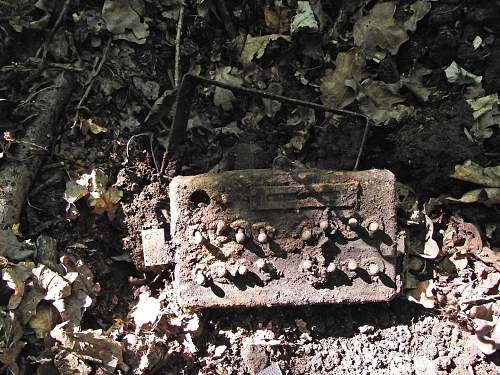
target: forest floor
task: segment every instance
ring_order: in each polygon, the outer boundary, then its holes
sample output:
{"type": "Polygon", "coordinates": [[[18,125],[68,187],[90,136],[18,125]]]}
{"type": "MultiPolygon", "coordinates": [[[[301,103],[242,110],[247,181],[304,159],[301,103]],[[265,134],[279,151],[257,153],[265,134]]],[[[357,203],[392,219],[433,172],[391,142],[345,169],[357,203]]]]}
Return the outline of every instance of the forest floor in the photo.
{"type": "Polygon", "coordinates": [[[498,92],[500,88],[500,2],[486,0],[312,1],[120,0],[90,1],[0,0],[0,166],[20,162],[15,158],[29,124],[47,109],[39,100],[63,73],[72,84],[67,105],[52,127],[55,135],[25,198],[18,222],[2,223],[0,230],[0,265],[2,272],[0,299],[0,372],[19,374],[255,374],[274,362],[284,374],[494,374],[499,372],[500,314],[498,287],[500,280],[500,118],[498,92]],[[170,227],[168,184],[175,174],[190,175],[212,171],[271,167],[279,155],[298,167],[344,170],[353,170],[365,129],[361,117],[333,115],[254,97],[240,96],[219,88],[203,87],[196,90],[179,168],[162,167],[179,81],[185,72],[361,113],[369,119],[370,126],[358,169],[390,169],[398,180],[398,221],[411,237],[403,297],[383,304],[226,309],[191,313],[178,308],[173,291],[172,267],[144,267],[140,230],[170,227]]]}

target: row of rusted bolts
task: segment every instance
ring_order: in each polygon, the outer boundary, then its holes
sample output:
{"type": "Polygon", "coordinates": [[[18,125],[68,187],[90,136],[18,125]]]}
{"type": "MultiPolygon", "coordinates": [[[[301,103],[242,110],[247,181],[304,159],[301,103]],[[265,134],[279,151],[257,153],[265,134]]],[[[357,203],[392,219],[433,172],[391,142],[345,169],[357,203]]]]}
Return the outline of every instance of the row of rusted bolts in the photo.
{"type": "MultiPolygon", "coordinates": [[[[216,267],[216,277],[223,278],[241,276],[247,275],[249,271],[247,266],[243,264],[227,267],[223,262],[219,262],[218,267],[216,267]]],[[[264,223],[257,223],[258,234],[256,238],[257,242],[264,244],[268,242],[270,237],[274,237],[275,228],[264,223]]],[[[242,244],[249,238],[245,232],[245,226],[249,226],[247,222],[243,220],[234,221],[230,226],[236,231],[234,239],[237,243],[242,244]]],[[[255,262],[255,266],[259,271],[270,274],[276,273],[276,269],[270,261],[261,258],[255,262]]],[[[194,281],[199,285],[208,286],[210,279],[205,272],[196,272],[194,276],[194,281]]],[[[366,227],[369,236],[372,237],[381,229],[380,224],[376,221],[372,221],[366,227]]],[[[367,271],[370,276],[375,277],[379,275],[381,271],[379,265],[371,262],[368,266],[367,271]]],[[[306,242],[312,239],[313,233],[311,229],[306,227],[301,231],[301,239],[306,242]]],[[[194,234],[193,242],[198,245],[201,245],[207,241],[200,231],[196,230],[194,234]]],[[[346,265],[348,271],[355,273],[359,268],[358,262],[353,259],[349,259],[346,265]]],[[[314,266],[313,260],[309,259],[305,259],[302,263],[302,271],[307,272],[312,270],[314,266]]],[[[350,229],[355,230],[361,225],[356,217],[350,217],[347,223],[350,229]]],[[[318,227],[323,231],[331,230],[331,223],[327,220],[321,220],[318,227]]],[[[225,230],[226,226],[222,221],[216,222],[216,233],[220,234],[225,230]]],[[[330,263],[327,268],[327,273],[334,273],[338,270],[338,266],[334,263],[330,263]]]]}

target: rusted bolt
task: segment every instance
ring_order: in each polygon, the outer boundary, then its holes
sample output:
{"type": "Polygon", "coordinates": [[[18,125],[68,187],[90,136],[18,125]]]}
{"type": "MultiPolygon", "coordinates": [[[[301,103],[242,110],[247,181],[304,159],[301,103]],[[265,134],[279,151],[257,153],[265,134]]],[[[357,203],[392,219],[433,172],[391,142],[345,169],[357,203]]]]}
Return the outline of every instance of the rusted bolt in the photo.
{"type": "Polygon", "coordinates": [[[312,268],[313,264],[311,260],[304,260],[302,264],[302,268],[305,270],[310,270],[312,268]]]}
{"type": "Polygon", "coordinates": [[[264,229],[262,228],[259,233],[257,239],[258,242],[263,244],[267,242],[268,238],[266,233],[264,229]]]}
{"type": "Polygon", "coordinates": [[[216,228],[216,232],[217,236],[221,236],[226,228],[227,227],[225,223],[222,221],[218,221],[217,224],[216,228]]]}
{"type": "Polygon", "coordinates": [[[368,273],[372,276],[376,276],[380,274],[380,269],[378,265],[374,263],[371,263],[368,268],[368,273]]]}
{"type": "Polygon", "coordinates": [[[197,285],[204,286],[207,284],[207,278],[203,273],[199,272],[195,274],[195,281],[197,285]]]}
{"type": "Polygon", "coordinates": [[[347,267],[349,271],[356,271],[358,268],[358,263],[354,260],[352,259],[348,261],[347,267]]]}
{"type": "Polygon", "coordinates": [[[330,263],[327,268],[327,272],[329,273],[333,273],[337,271],[337,267],[336,264],[332,263],[330,263]]]}
{"type": "Polygon", "coordinates": [[[328,220],[321,220],[319,224],[320,229],[324,231],[328,230],[330,226],[328,220]]]}
{"type": "Polygon", "coordinates": [[[264,269],[266,265],[266,261],[263,259],[259,259],[255,262],[255,266],[260,270],[263,270],[264,269]]]}
{"type": "Polygon", "coordinates": [[[201,232],[197,230],[197,231],[194,232],[194,243],[197,245],[199,245],[203,243],[204,242],[204,238],[201,232]]]}
{"type": "Polygon", "coordinates": [[[355,217],[351,217],[350,219],[349,217],[348,223],[349,227],[353,229],[357,228],[359,224],[357,219],[355,217]]]}
{"type": "Polygon", "coordinates": [[[244,265],[240,265],[238,268],[238,274],[244,276],[242,275],[246,275],[248,272],[248,268],[244,265]]]}
{"type": "Polygon", "coordinates": [[[301,239],[305,241],[309,241],[312,237],[312,233],[310,229],[306,228],[304,228],[301,235],[301,239]]]}
{"type": "Polygon", "coordinates": [[[246,238],[243,228],[238,228],[237,232],[235,236],[236,242],[241,244],[241,243],[245,242],[246,238]]]}

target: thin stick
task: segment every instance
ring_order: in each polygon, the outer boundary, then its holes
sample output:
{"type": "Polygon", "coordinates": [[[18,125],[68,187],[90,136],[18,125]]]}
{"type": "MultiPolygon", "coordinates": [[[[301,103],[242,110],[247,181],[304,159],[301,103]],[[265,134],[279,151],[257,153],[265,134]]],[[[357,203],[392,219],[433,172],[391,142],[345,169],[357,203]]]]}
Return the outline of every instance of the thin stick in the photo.
{"type": "Polygon", "coordinates": [[[356,171],[359,165],[360,160],[363,152],[369,131],[370,125],[368,118],[367,117],[365,127],[362,139],[358,153],[355,164],[353,170],[356,171]]]}
{"type": "Polygon", "coordinates": [[[174,80],[174,84],[176,88],[179,84],[180,78],[180,58],[181,50],[180,52],[181,46],[180,48],[183,27],[185,6],[181,3],[177,28],[175,43],[175,63],[174,80]]]}
{"type": "Polygon", "coordinates": [[[86,89],[77,106],[76,107],[76,111],[74,120],[73,125],[74,127],[78,119],[79,115],[79,111],[82,107],[83,103],[89,95],[96,77],[97,77],[103,66],[107,58],[107,55],[112,41],[112,37],[110,37],[104,50],[99,64],[96,69],[93,70],[89,79],[86,89]]]}

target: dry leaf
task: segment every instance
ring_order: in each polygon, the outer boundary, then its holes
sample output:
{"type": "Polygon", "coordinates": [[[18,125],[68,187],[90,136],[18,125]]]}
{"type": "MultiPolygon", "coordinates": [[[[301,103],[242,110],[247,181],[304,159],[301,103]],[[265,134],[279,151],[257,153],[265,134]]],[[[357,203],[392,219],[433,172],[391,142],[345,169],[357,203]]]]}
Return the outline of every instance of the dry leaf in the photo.
{"type": "Polygon", "coordinates": [[[144,44],[149,34],[149,27],[145,22],[141,22],[141,19],[144,15],[144,4],[142,0],[133,0],[132,2],[128,0],[105,0],[102,10],[102,17],[106,25],[107,29],[119,39],[124,39],[139,44],[144,44]]]}
{"type": "Polygon", "coordinates": [[[135,307],[131,315],[135,323],[136,329],[137,334],[143,326],[147,324],[152,324],[156,322],[160,316],[161,310],[161,305],[160,301],[156,298],[150,296],[150,291],[141,293],[139,297],[139,301],[135,307]]]}
{"type": "Polygon", "coordinates": [[[430,280],[426,280],[418,283],[416,289],[411,289],[406,291],[406,298],[410,301],[417,303],[427,308],[434,308],[436,303],[435,298],[432,292],[434,288],[434,283],[430,280]]]}
{"type": "Polygon", "coordinates": [[[292,19],[290,30],[292,34],[297,33],[301,29],[305,29],[317,31],[319,28],[318,22],[317,22],[309,1],[297,1],[297,10],[296,14],[292,19]]]}
{"type": "Polygon", "coordinates": [[[34,275],[39,287],[46,291],[45,300],[53,300],[53,301],[67,297],[71,294],[71,286],[69,282],[57,273],[53,271],[48,267],[44,265],[40,265],[32,270],[33,275],[34,275]]]}
{"type": "Polygon", "coordinates": [[[31,243],[27,241],[21,242],[17,239],[16,235],[10,230],[0,230],[0,256],[6,257],[9,261],[17,261],[22,260],[32,255],[35,250],[35,246],[31,243]]]}
{"type": "Polygon", "coordinates": [[[489,355],[493,354],[500,346],[500,320],[497,316],[493,316],[491,321],[480,319],[474,319],[475,326],[475,334],[474,338],[477,346],[484,354],[489,355]]]}
{"type": "Polygon", "coordinates": [[[358,83],[361,79],[362,69],[364,65],[364,56],[358,49],[352,49],[347,52],[339,52],[336,59],[336,68],[327,72],[321,80],[320,90],[321,92],[321,100],[324,105],[334,108],[342,108],[352,103],[356,98],[358,91],[358,83]]]}
{"type": "Polygon", "coordinates": [[[446,77],[450,83],[463,84],[480,84],[482,80],[482,76],[477,76],[469,72],[463,68],[458,65],[454,60],[445,70],[446,77]]]}
{"type": "Polygon", "coordinates": [[[102,133],[107,132],[107,129],[101,126],[95,122],[91,119],[80,119],[80,129],[82,133],[84,135],[88,133],[88,131],[95,135],[102,133]]]}
{"type": "Polygon", "coordinates": [[[491,187],[500,187],[500,166],[488,167],[482,167],[478,164],[470,160],[468,160],[461,165],[456,165],[453,173],[450,177],[464,181],[470,182],[481,185],[491,187]]]}
{"type": "MultiPolygon", "coordinates": [[[[228,111],[232,109],[232,104],[236,99],[236,98],[231,90],[216,87],[213,100],[215,105],[222,107],[223,111],[228,111]]],[[[229,66],[217,68],[215,79],[217,81],[234,85],[239,86],[243,84],[243,79],[240,77],[232,73],[233,68],[229,66]]]]}
{"type": "Polygon", "coordinates": [[[288,13],[288,9],[284,7],[264,7],[264,17],[266,26],[270,28],[273,33],[280,34],[288,33],[290,28],[289,23],[288,13]]]}
{"type": "Polygon", "coordinates": [[[48,333],[52,330],[53,326],[54,326],[55,318],[53,314],[52,306],[46,305],[39,305],[36,310],[36,314],[31,319],[29,322],[29,326],[34,330],[37,337],[42,338],[46,337],[48,333]]]}
{"type": "Polygon", "coordinates": [[[482,203],[488,206],[500,203],[500,188],[484,188],[470,191],[466,193],[459,199],[448,197],[446,199],[451,202],[464,203],[482,203]]]}
{"type": "Polygon", "coordinates": [[[254,59],[260,59],[264,54],[267,47],[270,42],[280,39],[290,42],[291,40],[289,36],[278,34],[272,34],[268,35],[261,36],[257,37],[254,37],[248,34],[241,54],[241,58],[242,62],[246,64],[250,64],[254,59]]]}
{"type": "Polygon", "coordinates": [[[12,310],[17,308],[21,302],[25,291],[25,282],[30,278],[32,269],[35,266],[33,262],[20,262],[19,264],[13,265],[6,268],[2,270],[2,278],[6,283],[7,287],[15,291],[10,297],[7,308],[12,310]]]}

